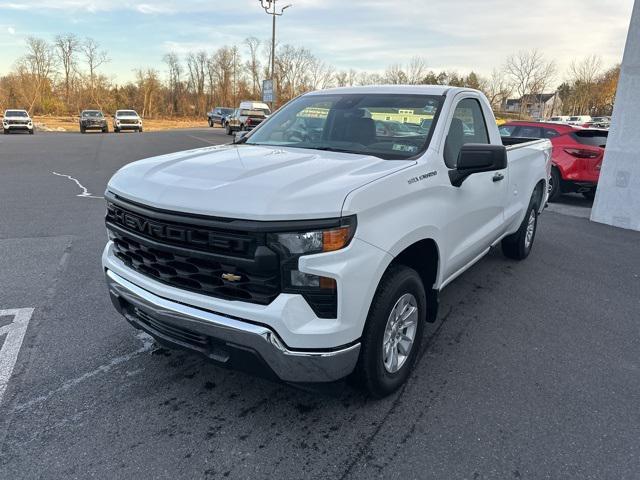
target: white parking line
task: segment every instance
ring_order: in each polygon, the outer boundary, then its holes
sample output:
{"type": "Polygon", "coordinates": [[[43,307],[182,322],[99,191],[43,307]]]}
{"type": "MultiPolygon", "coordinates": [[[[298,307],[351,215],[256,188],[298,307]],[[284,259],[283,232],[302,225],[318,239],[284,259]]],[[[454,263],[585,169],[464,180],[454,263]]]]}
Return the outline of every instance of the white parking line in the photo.
{"type": "Polygon", "coordinates": [[[94,195],[90,193],[89,193],[87,188],[82,185],[76,178],[69,176],[71,175],[62,174],[52,171],[51,173],[57,176],[59,176],[67,178],[73,181],[77,184],[77,186],[81,188],[82,191],[83,192],[75,196],[89,198],[103,199],[105,197],[101,196],[94,195]]]}
{"type": "Polygon", "coordinates": [[[34,310],[33,308],[21,308],[23,309],[0,310],[0,317],[9,316],[13,316],[13,322],[0,328],[0,337],[6,335],[4,342],[0,350],[0,405],[2,402],[3,396],[14,368],[25,334],[34,310]]]}

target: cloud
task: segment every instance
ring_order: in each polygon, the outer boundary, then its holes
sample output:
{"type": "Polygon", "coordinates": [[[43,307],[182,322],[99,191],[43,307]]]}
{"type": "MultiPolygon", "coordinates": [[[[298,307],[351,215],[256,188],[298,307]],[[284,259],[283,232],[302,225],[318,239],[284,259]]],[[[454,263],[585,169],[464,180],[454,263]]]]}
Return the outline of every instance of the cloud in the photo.
{"type": "Polygon", "coordinates": [[[15,28],[11,27],[7,27],[7,32],[11,35],[15,35],[16,31],[15,32],[15,28]]]}

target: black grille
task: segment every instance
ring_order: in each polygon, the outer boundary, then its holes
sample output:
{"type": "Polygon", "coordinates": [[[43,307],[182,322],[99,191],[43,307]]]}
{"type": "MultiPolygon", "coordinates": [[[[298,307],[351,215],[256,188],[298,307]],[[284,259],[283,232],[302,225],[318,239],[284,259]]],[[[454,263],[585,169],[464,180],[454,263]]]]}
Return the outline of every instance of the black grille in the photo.
{"type": "Polygon", "coordinates": [[[129,125],[138,124],[138,120],[132,119],[122,119],[121,118],[120,123],[124,125],[124,124],[129,125]]]}
{"type": "Polygon", "coordinates": [[[279,260],[277,254],[264,245],[265,234],[244,232],[222,232],[198,226],[194,227],[179,223],[161,221],[128,210],[119,205],[109,203],[107,214],[107,226],[111,232],[114,243],[114,254],[128,266],[134,270],[171,286],[211,296],[260,304],[270,304],[281,292],[279,260]]]}
{"type": "Polygon", "coordinates": [[[133,270],[171,286],[219,298],[242,301],[264,305],[271,303],[281,292],[301,294],[319,318],[337,318],[337,293],[335,289],[325,289],[293,288],[290,284],[283,288],[282,278],[288,278],[291,270],[299,268],[297,258],[292,259],[280,247],[267,243],[271,232],[313,230],[333,227],[340,224],[341,219],[324,219],[304,222],[303,228],[294,222],[264,222],[192,215],[158,210],[127,201],[107,191],[107,207],[106,224],[114,241],[114,254],[133,270]]]}
{"type": "Polygon", "coordinates": [[[8,120],[8,124],[11,125],[28,125],[28,120],[8,120]]]}

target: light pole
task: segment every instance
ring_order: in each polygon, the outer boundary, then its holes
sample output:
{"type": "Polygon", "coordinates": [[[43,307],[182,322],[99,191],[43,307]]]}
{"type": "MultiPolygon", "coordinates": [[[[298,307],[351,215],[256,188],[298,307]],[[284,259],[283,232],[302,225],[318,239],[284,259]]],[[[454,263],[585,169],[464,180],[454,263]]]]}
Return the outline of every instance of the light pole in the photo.
{"type": "MultiPolygon", "coordinates": [[[[293,6],[292,4],[288,4],[279,10],[278,9],[276,4],[277,0],[259,0],[262,8],[264,9],[266,13],[272,16],[272,37],[271,60],[270,75],[273,89],[275,90],[275,54],[276,32],[276,17],[283,15],[285,10],[293,6]]],[[[272,103],[272,110],[273,108],[273,102],[272,103]]]]}

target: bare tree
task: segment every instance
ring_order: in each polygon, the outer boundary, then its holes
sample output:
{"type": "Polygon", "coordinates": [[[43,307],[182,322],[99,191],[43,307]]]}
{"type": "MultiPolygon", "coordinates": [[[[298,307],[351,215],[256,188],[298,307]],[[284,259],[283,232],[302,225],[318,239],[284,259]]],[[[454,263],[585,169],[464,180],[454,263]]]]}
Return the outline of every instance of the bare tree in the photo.
{"type": "Polygon", "coordinates": [[[403,69],[402,64],[393,64],[386,69],[385,76],[386,82],[390,84],[407,84],[407,75],[403,69]]]}
{"type": "Polygon", "coordinates": [[[98,105],[102,105],[95,95],[95,89],[97,78],[97,71],[102,65],[110,61],[105,50],[101,50],[98,42],[91,38],[87,37],[81,45],[81,49],[83,53],[88,70],[88,74],[90,95],[93,102],[98,105]]]}
{"type": "Polygon", "coordinates": [[[423,83],[426,73],[427,66],[424,58],[418,56],[414,56],[409,62],[406,69],[406,80],[408,84],[414,85],[423,83]]]}
{"type": "Polygon", "coordinates": [[[249,50],[249,58],[246,63],[246,68],[250,76],[252,88],[252,98],[258,98],[261,91],[260,82],[260,72],[261,64],[258,58],[258,51],[261,44],[260,40],[255,37],[248,37],[244,42],[249,50]]]}
{"type": "Polygon", "coordinates": [[[168,70],[168,84],[170,99],[169,97],[170,114],[176,114],[179,110],[179,98],[181,94],[182,83],[181,78],[183,69],[177,54],[170,52],[172,53],[165,54],[163,58],[164,63],[167,64],[168,70]]]}
{"type": "Polygon", "coordinates": [[[510,79],[514,90],[519,96],[521,100],[521,109],[526,108],[526,95],[544,93],[544,91],[554,79],[556,68],[553,61],[546,61],[542,53],[535,49],[528,51],[521,51],[508,57],[505,67],[505,72],[510,79]]]}
{"type": "Polygon", "coordinates": [[[309,72],[309,86],[311,90],[324,89],[331,87],[333,83],[334,73],[333,67],[314,57],[309,67],[308,74],[309,72]]]}
{"type": "Polygon", "coordinates": [[[511,95],[513,88],[505,77],[505,73],[501,69],[494,68],[489,78],[485,81],[482,89],[494,110],[499,110],[503,104],[508,98],[511,95]]]}
{"type": "Polygon", "coordinates": [[[591,55],[580,61],[573,60],[569,69],[569,73],[573,87],[573,100],[572,113],[583,113],[590,112],[596,102],[595,95],[596,83],[601,70],[601,59],[595,55],[591,55]]]}
{"type": "Polygon", "coordinates": [[[55,55],[53,49],[49,43],[42,39],[33,37],[27,37],[27,53],[18,63],[23,75],[31,86],[31,90],[29,96],[29,111],[33,111],[34,107],[38,102],[42,105],[42,92],[47,83],[51,84],[51,76],[55,73],[56,63],[55,55]]]}
{"type": "Polygon", "coordinates": [[[80,47],[80,42],[73,32],[62,35],[57,35],[54,42],[56,55],[62,67],[64,78],[64,82],[65,100],[68,106],[70,105],[71,89],[72,83],[76,70],[76,56],[80,47]]]}
{"type": "Polygon", "coordinates": [[[206,108],[204,95],[205,91],[206,75],[206,69],[208,60],[206,51],[201,51],[194,53],[189,53],[187,56],[187,68],[189,76],[189,85],[195,97],[196,105],[196,114],[200,115],[204,113],[206,108]]]}

